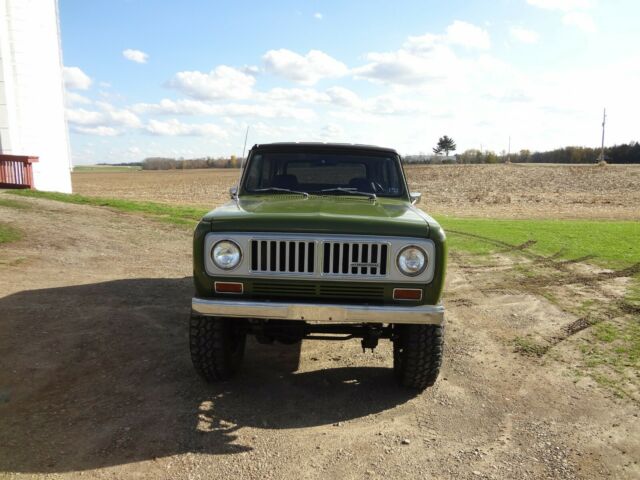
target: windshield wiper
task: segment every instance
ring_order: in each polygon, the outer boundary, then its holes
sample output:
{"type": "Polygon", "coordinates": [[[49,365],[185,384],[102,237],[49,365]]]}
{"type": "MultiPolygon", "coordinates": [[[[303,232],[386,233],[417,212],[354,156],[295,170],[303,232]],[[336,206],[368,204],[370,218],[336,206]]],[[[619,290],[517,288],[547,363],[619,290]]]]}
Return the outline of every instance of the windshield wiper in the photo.
{"type": "Polygon", "coordinates": [[[337,188],[332,188],[320,190],[319,189],[318,193],[326,193],[337,192],[352,195],[366,196],[370,199],[375,199],[378,197],[374,193],[364,192],[358,190],[354,188],[336,187],[337,188]]]}
{"type": "Polygon", "coordinates": [[[252,192],[273,192],[288,193],[299,194],[304,196],[304,198],[308,198],[309,194],[307,192],[288,189],[287,188],[273,187],[269,187],[265,188],[252,190],[252,192]]]}

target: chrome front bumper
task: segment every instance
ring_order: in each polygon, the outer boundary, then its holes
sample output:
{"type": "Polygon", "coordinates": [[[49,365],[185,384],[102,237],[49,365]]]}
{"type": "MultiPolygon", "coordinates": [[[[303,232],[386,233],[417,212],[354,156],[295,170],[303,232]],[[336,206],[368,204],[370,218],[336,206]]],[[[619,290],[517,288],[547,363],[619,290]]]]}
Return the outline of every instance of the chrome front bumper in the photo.
{"type": "Polygon", "coordinates": [[[260,301],[226,300],[192,298],[192,311],[196,314],[207,316],[301,321],[314,322],[343,323],[383,323],[406,324],[428,324],[441,325],[444,321],[444,307],[440,305],[425,305],[415,306],[395,305],[391,306],[291,303],[260,301]]]}

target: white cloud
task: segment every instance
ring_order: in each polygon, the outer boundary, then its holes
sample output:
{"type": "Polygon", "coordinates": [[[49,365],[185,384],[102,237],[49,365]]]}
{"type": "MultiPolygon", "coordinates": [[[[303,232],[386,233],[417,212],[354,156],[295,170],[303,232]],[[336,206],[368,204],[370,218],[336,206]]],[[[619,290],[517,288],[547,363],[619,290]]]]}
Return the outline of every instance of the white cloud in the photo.
{"type": "Polygon", "coordinates": [[[362,105],[362,101],[356,93],[346,88],[338,86],[330,88],[326,90],[326,94],[329,98],[330,102],[337,105],[347,107],[358,107],[362,105]]]}
{"type": "Polygon", "coordinates": [[[429,33],[419,36],[409,36],[407,40],[403,45],[404,49],[413,53],[417,54],[426,53],[428,52],[438,45],[441,39],[438,35],[429,33]]]}
{"type": "Polygon", "coordinates": [[[418,54],[402,49],[394,52],[370,53],[365,57],[371,62],[354,70],[356,77],[384,83],[410,86],[423,84],[436,79],[441,79],[456,73],[460,68],[460,63],[457,57],[448,47],[440,45],[426,52],[418,54]]]}
{"type": "Polygon", "coordinates": [[[593,0],[526,0],[531,5],[540,8],[557,11],[564,12],[562,20],[565,25],[573,26],[590,33],[597,31],[595,22],[593,18],[587,11],[593,7],[593,0]]]}
{"type": "Polygon", "coordinates": [[[579,9],[589,9],[592,5],[592,0],[527,0],[527,3],[533,6],[544,9],[551,10],[557,10],[566,12],[579,9]]]}
{"type": "Polygon", "coordinates": [[[87,105],[93,102],[87,97],[74,92],[69,91],[65,93],[65,102],[67,106],[77,105],[80,104],[87,105]]]}
{"type": "Polygon", "coordinates": [[[314,13],[314,18],[318,20],[322,20],[323,18],[323,14],[319,12],[315,12],[317,13],[314,13]]]}
{"type": "Polygon", "coordinates": [[[131,128],[137,128],[141,126],[141,122],[137,115],[128,109],[118,109],[106,102],[96,102],[96,105],[102,109],[110,124],[119,125],[131,128]]]}
{"type": "Polygon", "coordinates": [[[328,95],[312,88],[282,88],[278,87],[272,89],[265,94],[265,98],[271,101],[280,102],[322,103],[328,101],[329,99],[328,95]]]}
{"type": "Polygon", "coordinates": [[[538,42],[539,38],[538,33],[532,30],[522,27],[516,26],[512,26],[509,30],[511,37],[520,42],[527,44],[534,44],[538,42]]]}
{"type": "Polygon", "coordinates": [[[122,53],[123,57],[133,62],[142,64],[147,63],[149,56],[148,54],[140,50],[134,49],[125,49],[122,53]]]}
{"type": "Polygon", "coordinates": [[[462,46],[467,48],[474,49],[486,50],[490,48],[491,44],[489,33],[482,28],[467,22],[456,20],[453,23],[447,26],[445,34],[440,35],[428,33],[418,36],[409,36],[407,40],[403,45],[404,49],[415,54],[424,54],[439,46],[446,45],[462,46]]]}
{"type": "Polygon", "coordinates": [[[199,71],[188,71],[178,72],[168,83],[169,86],[176,89],[189,96],[200,100],[239,99],[248,98],[252,93],[252,89],[255,82],[254,76],[228,66],[222,65],[217,67],[207,74],[199,71]]]}
{"type": "Polygon", "coordinates": [[[95,127],[72,126],[72,131],[83,134],[99,136],[107,137],[120,135],[118,134],[122,133],[116,129],[112,127],[101,126],[95,127]]]}
{"type": "Polygon", "coordinates": [[[273,89],[266,94],[266,98],[277,103],[281,106],[285,103],[292,106],[298,103],[307,103],[321,106],[325,105],[342,108],[350,111],[356,115],[361,114],[380,114],[384,115],[416,112],[421,108],[416,106],[416,100],[401,100],[393,94],[385,94],[364,99],[353,91],[341,86],[333,86],[323,92],[310,88],[302,89],[298,88],[288,89],[279,88],[273,89]]]}
{"type": "Polygon", "coordinates": [[[255,76],[259,74],[260,70],[258,66],[250,65],[244,65],[240,70],[241,72],[246,74],[248,75],[255,76]]]}
{"type": "Polygon", "coordinates": [[[563,23],[566,25],[574,26],[586,32],[592,33],[597,30],[595,23],[593,19],[589,13],[576,11],[574,12],[569,12],[565,14],[562,19],[563,23]]]}
{"type": "Polygon", "coordinates": [[[394,115],[424,113],[427,112],[433,115],[436,113],[435,108],[431,106],[426,107],[424,103],[415,97],[415,93],[408,93],[409,96],[414,98],[405,98],[396,94],[387,94],[378,96],[367,100],[362,106],[362,110],[369,113],[377,115],[394,115]]]}
{"type": "Polygon", "coordinates": [[[68,67],[64,66],[63,69],[63,78],[66,89],[72,89],[87,90],[91,86],[92,82],[91,78],[86,74],[78,67],[68,67]]]}
{"type": "Polygon", "coordinates": [[[322,129],[321,136],[326,140],[334,140],[341,139],[345,134],[344,128],[342,126],[335,124],[326,124],[322,129]]]}
{"type": "Polygon", "coordinates": [[[263,60],[266,71],[304,85],[312,85],[325,78],[345,76],[348,72],[348,68],[345,64],[318,50],[312,50],[303,56],[286,49],[281,49],[277,50],[270,50],[263,56],[263,60]]]}
{"type": "Polygon", "coordinates": [[[244,104],[236,103],[218,104],[197,100],[184,99],[180,100],[163,99],[156,104],[142,103],[136,104],[131,108],[137,113],[143,114],[180,115],[197,115],[228,116],[233,117],[240,116],[270,118],[290,118],[307,121],[314,117],[314,111],[289,105],[255,104],[244,104]]]}
{"type": "Polygon", "coordinates": [[[91,129],[95,129],[97,133],[101,127],[105,127],[102,131],[107,133],[106,127],[125,127],[131,129],[136,129],[141,127],[142,123],[136,114],[127,109],[119,109],[106,102],[95,102],[95,106],[100,110],[89,110],[82,108],[67,108],[66,113],[67,120],[72,127],[73,125],[75,131],[80,131],[83,133],[90,133],[91,129]]]}
{"type": "Polygon", "coordinates": [[[186,124],[181,122],[176,119],[172,119],[165,122],[152,119],[148,123],[146,127],[146,131],[154,135],[167,136],[199,136],[223,138],[227,136],[226,131],[217,125],[207,123],[203,124],[186,124]]]}
{"type": "Polygon", "coordinates": [[[466,22],[456,20],[446,28],[446,34],[438,35],[429,33],[419,36],[410,36],[400,49],[392,52],[374,52],[367,54],[366,59],[370,62],[363,66],[353,69],[355,76],[376,82],[408,86],[416,86],[448,78],[460,77],[466,72],[471,70],[475,67],[482,67],[483,57],[459,57],[453,47],[462,46],[471,49],[485,50],[490,48],[490,41],[489,34],[481,28],[466,22]]]}
{"type": "Polygon", "coordinates": [[[104,117],[102,113],[97,111],[90,111],[80,108],[78,109],[67,109],[66,112],[67,121],[71,124],[83,126],[94,126],[98,125],[104,121],[104,117]]]}
{"type": "Polygon", "coordinates": [[[488,32],[485,30],[472,24],[462,21],[456,20],[446,28],[446,41],[451,44],[463,46],[469,48],[486,49],[490,49],[490,38],[488,32]]]}

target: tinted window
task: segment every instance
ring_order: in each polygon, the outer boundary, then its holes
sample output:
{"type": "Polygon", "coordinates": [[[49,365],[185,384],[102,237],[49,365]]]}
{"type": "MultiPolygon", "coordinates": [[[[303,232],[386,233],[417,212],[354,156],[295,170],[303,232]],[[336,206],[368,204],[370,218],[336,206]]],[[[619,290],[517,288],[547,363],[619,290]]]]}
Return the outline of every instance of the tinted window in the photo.
{"type": "Polygon", "coordinates": [[[278,188],[314,193],[335,188],[342,188],[385,196],[401,196],[404,192],[398,159],[394,157],[367,155],[350,155],[331,153],[315,153],[311,154],[295,153],[273,153],[269,152],[252,156],[245,177],[244,191],[255,193],[263,189],[278,188]]]}

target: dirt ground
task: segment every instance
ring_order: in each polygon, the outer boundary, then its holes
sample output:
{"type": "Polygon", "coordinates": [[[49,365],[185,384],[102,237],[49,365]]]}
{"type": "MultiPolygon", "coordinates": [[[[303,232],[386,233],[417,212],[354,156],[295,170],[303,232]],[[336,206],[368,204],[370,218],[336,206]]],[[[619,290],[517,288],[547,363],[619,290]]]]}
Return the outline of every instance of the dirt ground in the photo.
{"type": "MultiPolygon", "coordinates": [[[[488,265],[478,265],[459,253],[451,259],[445,303],[448,310],[444,367],[437,385],[419,394],[397,388],[392,380],[390,344],[383,344],[373,353],[362,353],[358,342],[303,342],[302,347],[249,345],[244,370],[236,381],[206,386],[193,372],[188,353],[187,324],[191,294],[190,231],[100,208],[21,198],[28,208],[0,207],[0,219],[24,232],[23,240],[0,246],[0,473],[1,478],[149,478],[170,479],[432,478],[455,479],[512,478],[639,478],[640,426],[638,403],[617,397],[587,377],[576,378],[571,371],[580,361],[571,359],[581,332],[568,336],[566,327],[579,319],[509,280],[509,256],[497,257],[488,265]],[[539,358],[515,353],[512,338],[532,332],[556,340],[550,354],[539,358]]],[[[601,295],[613,301],[625,280],[622,275],[601,275],[581,295],[601,295]]],[[[579,282],[581,265],[558,265],[565,273],[567,295],[579,294],[570,289],[573,275],[579,282]]],[[[172,175],[203,175],[197,172],[179,172],[172,175]]]]}
{"type": "MultiPolygon", "coordinates": [[[[503,218],[548,218],[550,209],[555,218],[591,218],[640,220],[640,166],[609,165],[602,167],[591,165],[563,165],[501,164],[497,165],[461,165],[407,166],[407,175],[412,189],[423,192],[423,204],[430,213],[464,216],[503,218]]],[[[228,199],[228,188],[238,182],[239,170],[209,169],[203,170],[160,171],[137,171],[121,173],[85,172],[73,174],[74,192],[87,195],[159,201],[169,203],[197,205],[208,207],[228,199]]]]}

